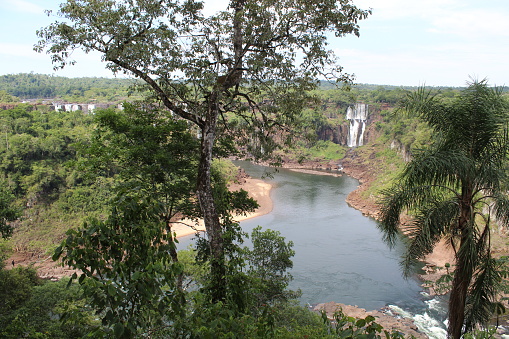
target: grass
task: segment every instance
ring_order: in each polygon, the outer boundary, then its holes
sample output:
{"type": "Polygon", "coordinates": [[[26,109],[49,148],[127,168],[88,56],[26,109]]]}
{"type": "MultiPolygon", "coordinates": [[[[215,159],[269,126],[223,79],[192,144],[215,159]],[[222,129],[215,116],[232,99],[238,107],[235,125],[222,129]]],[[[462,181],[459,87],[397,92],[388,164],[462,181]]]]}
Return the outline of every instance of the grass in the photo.
{"type": "Polygon", "coordinates": [[[312,147],[308,149],[309,153],[312,158],[315,158],[327,160],[335,160],[340,159],[344,157],[346,153],[346,147],[336,144],[331,141],[324,141],[320,140],[312,147]]]}
{"type": "Polygon", "coordinates": [[[326,162],[335,161],[344,158],[347,148],[343,146],[336,144],[331,141],[327,141],[319,140],[313,146],[309,147],[303,145],[299,145],[294,148],[285,150],[281,155],[293,162],[326,162]]]}

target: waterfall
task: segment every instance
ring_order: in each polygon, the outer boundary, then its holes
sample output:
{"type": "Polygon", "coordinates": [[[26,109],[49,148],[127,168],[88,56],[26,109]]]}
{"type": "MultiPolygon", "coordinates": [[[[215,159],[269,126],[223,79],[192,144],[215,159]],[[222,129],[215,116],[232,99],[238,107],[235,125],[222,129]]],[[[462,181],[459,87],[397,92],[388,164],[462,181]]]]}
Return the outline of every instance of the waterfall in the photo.
{"type": "Polygon", "coordinates": [[[354,107],[350,106],[347,110],[346,119],[350,121],[348,140],[347,146],[349,147],[363,146],[364,133],[366,125],[367,118],[368,112],[368,105],[366,104],[356,103],[354,107]]]}

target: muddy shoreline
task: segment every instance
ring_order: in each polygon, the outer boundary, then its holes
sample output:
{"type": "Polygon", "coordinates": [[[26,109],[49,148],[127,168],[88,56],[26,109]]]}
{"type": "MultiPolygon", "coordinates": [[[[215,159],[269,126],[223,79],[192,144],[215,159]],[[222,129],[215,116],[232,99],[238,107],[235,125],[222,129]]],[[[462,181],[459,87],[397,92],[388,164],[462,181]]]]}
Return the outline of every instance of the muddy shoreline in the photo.
{"type": "MultiPolygon", "coordinates": [[[[342,160],[342,168],[338,168],[336,164],[311,163],[299,164],[285,163],[282,168],[318,175],[340,176],[346,174],[360,181],[358,188],[350,193],[347,198],[347,203],[367,216],[377,219],[379,215],[379,209],[374,199],[363,199],[362,194],[375,178],[372,169],[356,164],[354,160],[348,157],[342,160]]],[[[376,321],[387,329],[398,329],[407,335],[411,334],[418,338],[427,338],[424,334],[418,332],[416,326],[411,320],[397,317],[389,314],[382,310],[367,311],[359,307],[341,304],[337,302],[329,302],[314,306],[315,311],[325,310],[329,318],[333,316],[334,311],[341,307],[348,316],[364,318],[368,315],[376,316],[376,321]]],[[[56,280],[66,276],[70,276],[76,272],[68,267],[63,267],[58,263],[52,261],[49,255],[44,256],[28,253],[15,253],[7,261],[9,269],[13,260],[16,265],[28,266],[32,265],[37,269],[40,276],[47,279],[56,280]]],[[[239,221],[263,215],[272,211],[272,202],[270,195],[271,185],[261,180],[249,178],[243,178],[240,183],[236,184],[232,189],[242,188],[249,192],[250,196],[257,200],[260,206],[256,211],[240,216],[235,219],[239,221]]],[[[204,231],[204,225],[184,222],[174,227],[178,237],[204,231]]]]}
{"type": "MultiPolygon", "coordinates": [[[[332,175],[336,176],[345,174],[359,180],[359,186],[347,196],[346,201],[348,205],[360,211],[364,215],[379,221],[380,215],[380,208],[374,196],[366,198],[364,193],[370,186],[372,182],[376,179],[376,166],[367,166],[356,161],[355,151],[348,153],[345,158],[341,160],[341,168],[338,170],[336,162],[324,163],[313,163],[299,164],[287,162],[282,167],[292,170],[322,175],[332,175]]],[[[454,257],[452,249],[447,245],[445,241],[441,241],[435,248],[433,252],[424,258],[424,262],[428,268],[427,274],[419,276],[422,281],[434,281],[444,273],[439,269],[444,267],[446,263],[454,263],[454,257]]],[[[426,284],[422,284],[424,289],[433,294],[433,290],[430,290],[426,284]]]]}

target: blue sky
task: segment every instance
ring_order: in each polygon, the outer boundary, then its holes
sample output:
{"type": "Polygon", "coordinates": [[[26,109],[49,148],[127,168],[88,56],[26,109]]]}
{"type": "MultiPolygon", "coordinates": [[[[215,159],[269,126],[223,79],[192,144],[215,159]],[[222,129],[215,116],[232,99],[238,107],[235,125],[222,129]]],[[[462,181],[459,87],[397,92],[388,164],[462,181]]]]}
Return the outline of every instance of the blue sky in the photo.
{"type": "MultiPolygon", "coordinates": [[[[361,22],[361,38],[350,36],[331,40],[331,44],[346,72],[355,74],[357,83],[401,85],[463,86],[470,77],[479,79],[488,78],[490,85],[509,85],[509,0],[354,0],[355,4],[364,9],[373,8],[373,15],[361,22]]],[[[35,53],[31,48],[37,41],[36,30],[55,21],[56,17],[49,17],[44,13],[45,9],[57,10],[60,0],[0,0],[0,75],[30,72],[72,77],[95,76],[111,77],[112,75],[100,61],[100,55],[76,53],[73,57],[78,63],[63,70],[54,72],[48,55],[35,53]]],[[[209,12],[222,6],[226,0],[206,0],[206,8],[209,12]]]]}

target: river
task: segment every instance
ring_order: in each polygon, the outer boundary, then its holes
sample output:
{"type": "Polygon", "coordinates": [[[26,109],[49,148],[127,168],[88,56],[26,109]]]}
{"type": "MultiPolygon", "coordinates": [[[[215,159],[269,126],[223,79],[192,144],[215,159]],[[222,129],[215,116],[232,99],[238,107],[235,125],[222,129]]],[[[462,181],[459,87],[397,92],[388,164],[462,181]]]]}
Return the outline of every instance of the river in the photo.
{"type": "MultiPolygon", "coordinates": [[[[294,266],[291,272],[294,278],[289,288],[302,290],[301,303],[305,305],[333,301],[359,306],[368,310],[378,309],[387,306],[413,317],[424,317],[423,322],[432,322],[421,325],[428,327],[443,327],[444,305],[437,299],[432,299],[424,293],[417,278],[403,279],[399,264],[403,244],[399,244],[391,250],[382,240],[382,235],[373,219],[364,216],[346,203],[346,196],[358,186],[358,181],[348,176],[317,175],[280,169],[276,172],[265,167],[245,162],[239,162],[249,175],[255,178],[263,178],[273,185],[271,196],[274,206],[272,213],[241,222],[242,229],[249,233],[257,225],[279,231],[289,241],[293,241],[296,254],[293,259],[294,266]],[[273,174],[266,178],[267,171],[273,174]]],[[[181,239],[181,246],[187,246],[190,239],[181,239]]]]}

